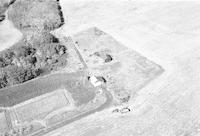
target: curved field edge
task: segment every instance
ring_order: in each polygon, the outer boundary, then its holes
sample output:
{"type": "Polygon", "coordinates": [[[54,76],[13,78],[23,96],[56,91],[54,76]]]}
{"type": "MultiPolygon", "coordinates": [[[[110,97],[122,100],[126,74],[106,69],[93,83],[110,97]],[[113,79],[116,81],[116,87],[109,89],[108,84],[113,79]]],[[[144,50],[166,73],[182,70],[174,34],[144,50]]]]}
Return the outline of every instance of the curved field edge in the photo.
{"type": "Polygon", "coordinates": [[[81,72],[77,72],[79,73],[58,73],[39,78],[35,79],[37,80],[32,80],[23,84],[17,85],[10,87],[4,88],[0,90],[0,106],[3,107],[10,107],[27,100],[33,98],[60,88],[61,87],[63,87],[67,89],[71,93],[74,100],[77,101],[77,105],[80,105],[88,102],[88,99],[89,100],[95,96],[94,87],[88,82],[86,77],[83,76],[81,72]]]}
{"type": "Polygon", "coordinates": [[[95,106],[95,108],[89,109],[86,111],[72,117],[72,118],[62,121],[64,122],[59,123],[52,127],[45,129],[42,130],[35,133],[31,134],[31,136],[41,136],[50,132],[56,129],[62,129],[62,127],[66,125],[71,123],[80,119],[96,112],[102,111],[104,109],[108,107],[112,104],[112,95],[107,91],[105,91],[105,93],[106,101],[102,104],[98,106],[95,106]]]}
{"type": "MultiPolygon", "coordinates": [[[[18,107],[22,104],[28,100],[29,101],[33,98],[37,97],[38,96],[42,96],[42,94],[47,94],[52,92],[56,90],[57,89],[61,89],[65,88],[71,95],[75,105],[74,113],[64,118],[60,121],[58,120],[57,124],[52,126],[52,125],[49,126],[41,131],[41,129],[33,133],[39,132],[41,133],[44,131],[49,131],[62,126],[63,125],[73,121],[73,120],[77,120],[81,118],[94,112],[99,111],[109,106],[112,100],[112,96],[105,90],[105,93],[101,94],[95,94],[98,89],[91,86],[86,77],[80,75],[82,74],[78,73],[72,73],[68,74],[60,73],[56,74],[37,79],[38,80],[28,82],[24,84],[13,87],[6,88],[5,87],[4,92],[11,92],[6,94],[5,94],[4,98],[5,97],[11,93],[18,94],[14,96],[9,96],[10,100],[9,99],[7,104],[12,104],[10,105],[5,105],[10,107],[6,107],[5,106],[4,111],[10,120],[7,124],[10,124],[10,129],[15,126],[14,123],[16,119],[16,112],[18,109],[13,110],[12,106],[16,108],[18,107]],[[30,97],[30,93],[27,93],[26,90],[35,90],[35,88],[37,93],[32,93],[31,96],[30,97]],[[74,86],[74,84],[79,84],[79,86],[74,86]],[[36,89],[34,86],[37,84],[37,85],[36,89]],[[20,105],[18,106],[16,107],[16,105],[20,105]]],[[[25,122],[21,124],[23,127],[23,124],[28,125],[25,120],[25,122]]],[[[66,114],[68,114],[68,110],[66,110],[66,114]]],[[[1,95],[1,98],[3,98],[3,95],[1,95]]],[[[60,114],[58,111],[58,117],[60,114]]],[[[44,120],[48,121],[48,118],[44,120]]],[[[55,115],[57,116],[55,113],[52,117],[55,115]]],[[[0,104],[3,105],[3,103],[0,104]]]]}

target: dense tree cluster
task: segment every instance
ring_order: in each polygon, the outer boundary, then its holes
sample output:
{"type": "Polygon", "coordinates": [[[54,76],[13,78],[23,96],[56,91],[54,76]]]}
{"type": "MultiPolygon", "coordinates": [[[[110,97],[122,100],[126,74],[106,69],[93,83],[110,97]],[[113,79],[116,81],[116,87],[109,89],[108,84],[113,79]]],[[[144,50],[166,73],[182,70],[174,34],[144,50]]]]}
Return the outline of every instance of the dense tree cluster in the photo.
{"type": "Polygon", "coordinates": [[[8,11],[8,17],[14,24],[18,29],[22,30],[33,29],[41,31],[44,30],[48,30],[50,31],[61,26],[62,25],[64,21],[62,15],[62,11],[61,13],[60,7],[57,2],[57,0],[17,0],[8,11]]]}
{"type": "Polygon", "coordinates": [[[38,69],[33,68],[29,67],[31,68],[26,68],[20,67],[13,65],[13,66],[11,65],[9,66],[4,69],[3,68],[3,72],[0,79],[1,87],[4,87],[17,84],[22,83],[29,80],[34,78],[40,75],[41,71],[38,69]]]}
{"type": "MultiPolygon", "coordinates": [[[[25,41],[20,41],[17,45],[0,53],[0,67],[1,71],[0,78],[0,88],[24,82],[34,78],[38,76],[44,72],[47,72],[51,70],[55,70],[60,67],[66,65],[67,59],[67,48],[63,45],[62,45],[56,40],[57,41],[53,43],[51,39],[50,42],[43,42],[42,44],[32,45],[24,40],[25,41]]],[[[38,44],[40,42],[34,41],[38,44]]]]}
{"type": "MultiPolygon", "coordinates": [[[[9,3],[12,3],[12,7],[8,8],[8,19],[12,21],[15,26],[23,33],[23,39],[21,40],[12,47],[4,51],[0,52],[0,88],[16,84],[22,83],[29,80],[34,78],[42,74],[50,72],[51,70],[55,70],[61,67],[66,65],[67,59],[67,50],[66,46],[62,45],[57,38],[53,36],[50,32],[51,31],[59,27],[63,24],[64,20],[62,15],[61,8],[57,0],[9,0],[9,3]]],[[[7,7],[7,5],[3,5],[7,7]]]]}

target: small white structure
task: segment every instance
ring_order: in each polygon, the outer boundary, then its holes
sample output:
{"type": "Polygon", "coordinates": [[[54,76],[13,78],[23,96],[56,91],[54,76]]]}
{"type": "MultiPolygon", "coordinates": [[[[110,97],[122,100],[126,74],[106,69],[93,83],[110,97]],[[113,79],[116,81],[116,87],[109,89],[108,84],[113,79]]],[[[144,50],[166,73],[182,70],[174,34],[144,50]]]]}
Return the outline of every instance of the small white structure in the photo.
{"type": "Polygon", "coordinates": [[[103,92],[102,88],[101,90],[100,88],[98,91],[99,94],[102,94],[103,92]]]}
{"type": "Polygon", "coordinates": [[[90,79],[90,81],[94,87],[96,87],[102,85],[102,82],[98,80],[95,76],[91,76],[90,79]]]}

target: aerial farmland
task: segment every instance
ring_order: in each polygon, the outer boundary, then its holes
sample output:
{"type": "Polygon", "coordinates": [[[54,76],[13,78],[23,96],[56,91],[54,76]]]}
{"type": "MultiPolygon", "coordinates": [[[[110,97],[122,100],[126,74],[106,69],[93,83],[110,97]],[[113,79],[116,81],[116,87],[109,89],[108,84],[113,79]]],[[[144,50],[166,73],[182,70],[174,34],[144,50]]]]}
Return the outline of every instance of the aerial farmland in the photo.
{"type": "Polygon", "coordinates": [[[66,71],[67,66],[62,69],[61,72],[56,71],[51,74],[45,75],[23,83],[1,89],[0,104],[4,112],[1,113],[5,115],[1,122],[5,124],[5,128],[1,131],[5,134],[19,134],[18,130],[23,135],[42,135],[93,113],[113,106],[118,106],[127,103],[133,99],[136,92],[146,84],[164,71],[160,66],[152,62],[138,53],[133,51],[130,51],[124,46],[112,37],[96,27],[92,27],[74,35],[70,38],[65,38],[61,39],[61,42],[68,43],[70,50],[76,49],[76,53],[78,52],[75,57],[80,59],[80,63],[83,63],[79,70],[75,72],[66,71]],[[130,61],[131,69],[125,64],[123,60],[130,61]],[[130,72],[134,75],[131,79],[126,72],[130,72]],[[93,81],[95,80],[100,83],[97,87],[93,81]],[[120,81],[128,82],[131,86],[127,85],[120,81]],[[135,82],[134,83],[132,87],[131,82],[135,82]],[[131,60],[127,60],[128,57],[131,60]]]}
{"type": "Polygon", "coordinates": [[[111,0],[79,0],[75,1],[71,0],[0,0],[0,136],[187,136],[198,136],[200,131],[199,89],[200,57],[199,42],[200,2],[143,2],[128,0],[115,1],[111,0]]]}
{"type": "MultiPolygon", "coordinates": [[[[0,84],[1,88],[0,93],[0,104],[1,108],[0,121],[0,132],[2,136],[9,135],[33,135],[35,136],[47,134],[92,114],[96,112],[100,112],[106,109],[117,106],[122,106],[134,100],[137,92],[152,80],[156,78],[165,71],[162,67],[135,51],[131,50],[118,41],[112,36],[95,26],[85,29],[73,34],[63,35],[59,30],[64,25],[65,21],[59,1],[53,0],[49,1],[45,0],[40,2],[39,0],[34,1],[17,0],[15,1],[3,1],[4,9],[1,14],[6,16],[3,22],[10,21],[18,32],[19,40],[7,48],[2,50],[0,54],[1,67],[0,84]],[[38,11],[38,6],[44,6],[46,7],[38,11]],[[41,17],[46,14],[46,18],[41,17]],[[28,17],[25,12],[29,14],[28,17]]],[[[125,112],[130,111],[130,108],[125,108],[120,111],[125,112]]]]}

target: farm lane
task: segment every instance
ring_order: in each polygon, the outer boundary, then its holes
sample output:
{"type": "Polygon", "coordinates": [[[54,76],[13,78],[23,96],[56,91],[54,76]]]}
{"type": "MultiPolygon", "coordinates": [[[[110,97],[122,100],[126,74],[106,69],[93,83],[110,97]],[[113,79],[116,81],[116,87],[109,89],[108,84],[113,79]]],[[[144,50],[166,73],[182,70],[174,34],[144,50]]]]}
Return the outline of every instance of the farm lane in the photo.
{"type": "Polygon", "coordinates": [[[65,130],[61,127],[64,127],[69,124],[76,121],[81,119],[87,116],[96,112],[100,112],[100,111],[104,110],[104,109],[109,107],[111,103],[113,98],[110,92],[106,91],[105,90],[106,98],[106,102],[104,104],[97,108],[88,112],[86,112],[77,116],[75,116],[75,117],[64,121],[53,127],[49,128],[45,130],[40,131],[30,135],[28,136],[41,136],[45,134],[48,135],[58,135],[56,134],[61,133],[61,130],[65,130]],[[54,130],[56,131],[53,131],[54,130]]]}

